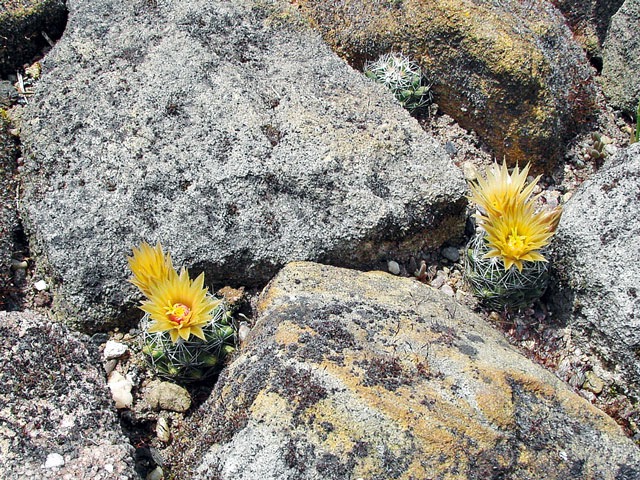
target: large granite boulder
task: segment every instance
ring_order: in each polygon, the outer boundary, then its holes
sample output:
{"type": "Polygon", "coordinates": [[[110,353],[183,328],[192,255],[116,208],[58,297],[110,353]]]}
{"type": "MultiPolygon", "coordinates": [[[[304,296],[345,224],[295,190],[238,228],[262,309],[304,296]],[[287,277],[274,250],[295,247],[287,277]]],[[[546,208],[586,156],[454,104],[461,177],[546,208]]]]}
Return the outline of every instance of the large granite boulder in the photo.
{"type": "Polygon", "coordinates": [[[133,448],[121,430],[103,373],[96,368],[92,359],[97,360],[97,353],[88,348],[84,340],[60,324],[53,323],[40,315],[28,312],[0,312],[0,479],[72,479],[121,480],[138,478],[133,467],[133,448]]]}
{"type": "Polygon", "coordinates": [[[522,356],[505,342],[503,336],[466,308],[445,295],[414,280],[377,272],[365,273],[302,262],[287,265],[262,293],[256,325],[236,360],[224,370],[209,399],[180,428],[165,458],[170,459],[172,473],[180,478],[249,480],[254,479],[418,479],[437,478],[460,479],[631,479],[640,477],[640,451],[611,418],[585,401],[550,373],[522,356]]]}
{"type": "Polygon", "coordinates": [[[30,63],[39,52],[52,40],[59,38],[64,29],[67,13],[64,0],[4,0],[0,5],[0,77],[15,73],[25,63],[30,63]]]}
{"type": "Polygon", "coordinates": [[[508,162],[533,163],[536,169],[549,169],[561,159],[566,142],[593,114],[598,95],[586,55],[574,39],[561,13],[547,1],[538,2],[475,0],[412,0],[382,2],[375,0],[301,0],[296,2],[337,52],[357,67],[389,50],[402,51],[422,64],[432,82],[436,100],[441,109],[464,127],[475,131],[491,148],[498,159],[506,158],[508,162]]]}
{"type": "Polygon", "coordinates": [[[58,292],[54,304],[61,317],[87,330],[106,329],[133,312],[134,290],[124,282],[128,276],[125,257],[142,240],[162,242],[178,264],[205,272],[209,283],[265,284],[285,262],[299,258],[355,267],[368,266],[392,252],[400,254],[438,245],[461,231],[466,201],[463,177],[440,145],[383,90],[339,59],[286,5],[246,1],[135,2],[70,0],[68,30],[45,61],[43,77],[22,126],[24,157],[23,217],[33,251],[48,265],[58,292]]]}
{"type": "Polygon", "coordinates": [[[556,272],[555,285],[549,290],[551,299],[563,320],[571,329],[573,342],[586,354],[591,354],[593,363],[611,372],[619,385],[635,398],[640,396],[640,304],[640,242],[640,144],[634,144],[608,160],[602,169],[582,185],[566,205],[553,244],[553,262],[556,272]]]}
{"type": "Polygon", "coordinates": [[[624,3],[613,17],[603,48],[603,59],[602,82],[604,92],[607,96],[612,106],[629,114],[635,115],[640,95],[640,36],[638,32],[640,21],[640,0],[625,0],[624,3]]]}

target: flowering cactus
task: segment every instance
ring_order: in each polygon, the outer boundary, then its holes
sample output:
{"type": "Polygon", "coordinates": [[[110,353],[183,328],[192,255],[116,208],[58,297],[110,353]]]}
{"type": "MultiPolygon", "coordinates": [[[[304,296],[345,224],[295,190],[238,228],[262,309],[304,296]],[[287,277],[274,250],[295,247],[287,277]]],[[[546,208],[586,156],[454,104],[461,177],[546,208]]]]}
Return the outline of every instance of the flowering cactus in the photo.
{"type": "Polygon", "coordinates": [[[142,349],[159,375],[187,381],[201,379],[213,371],[212,367],[218,365],[223,357],[234,350],[236,336],[231,317],[222,301],[209,295],[204,285],[204,274],[200,274],[195,280],[191,280],[187,271],[183,268],[179,275],[173,267],[170,255],[163,252],[160,244],[152,247],[144,241],[141,246],[133,249],[133,256],[128,259],[133,276],[130,281],[139,288],[146,298],[139,307],[146,313],[141,322],[143,347],[142,349]]]}
{"type": "Polygon", "coordinates": [[[489,170],[485,179],[481,178],[476,184],[471,185],[471,201],[477,204],[482,213],[475,214],[480,229],[468,245],[465,260],[465,277],[477,297],[488,306],[495,308],[520,308],[543,295],[548,281],[548,264],[544,251],[555,231],[561,215],[560,206],[551,211],[536,211],[532,194],[539,177],[530,183],[526,183],[529,165],[521,171],[517,166],[510,175],[505,163],[500,167],[496,164],[489,170]]]}

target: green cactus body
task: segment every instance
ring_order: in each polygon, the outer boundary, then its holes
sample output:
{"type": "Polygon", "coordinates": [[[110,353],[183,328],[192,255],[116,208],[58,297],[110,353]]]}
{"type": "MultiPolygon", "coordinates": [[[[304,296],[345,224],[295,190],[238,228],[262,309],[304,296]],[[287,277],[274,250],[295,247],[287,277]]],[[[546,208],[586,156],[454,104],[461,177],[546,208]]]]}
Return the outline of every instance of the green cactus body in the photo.
{"type": "Polygon", "coordinates": [[[505,308],[510,309],[524,308],[540,297],[546,289],[548,282],[548,262],[536,261],[525,261],[521,272],[515,265],[505,271],[502,259],[498,257],[484,258],[489,249],[484,232],[479,232],[468,244],[465,257],[465,279],[472,289],[474,294],[485,306],[498,310],[505,308]]]}
{"type": "Polygon", "coordinates": [[[364,75],[378,83],[384,84],[394,95],[398,101],[403,107],[412,112],[428,105],[432,101],[430,87],[427,83],[419,66],[401,54],[393,53],[383,55],[374,62],[367,63],[364,68],[364,75]]]}
{"type": "Polygon", "coordinates": [[[203,328],[205,341],[193,335],[187,340],[179,338],[175,344],[167,331],[162,332],[150,333],[148,329],[150,322],[149,314],[145,315],[141,321],[142,341],[142,350],[148,362],[159,376],[173,380],[184,382],[190,382],[202,380],[215,373],[225,356],[235,351],[236,339],[236,332],[233,326],[232,317],[223,304],[216,308],[211,320],[203,328]]]}

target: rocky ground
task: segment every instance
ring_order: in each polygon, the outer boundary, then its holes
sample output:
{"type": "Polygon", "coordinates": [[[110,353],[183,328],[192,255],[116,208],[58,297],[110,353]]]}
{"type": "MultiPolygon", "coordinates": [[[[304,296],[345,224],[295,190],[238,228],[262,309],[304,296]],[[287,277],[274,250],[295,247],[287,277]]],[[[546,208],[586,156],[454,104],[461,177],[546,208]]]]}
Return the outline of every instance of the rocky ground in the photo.
{"type": "MultiPolygon", "coordinates": [[[[469,306],[503,332],[507,339],[529,358],[542,365],[568,384],[579,394],[610,415],[622,426],[626,433],[640,443],[640,410],[635,401],[609,385],[595,373],[588,357],[571,343],[571,330],[555,322],[553,311],[544,298],[522,311],[491,311],[478,304],[464,281],[463,255],[466,243],[473,232],[473,212],[469,210],[466,234],[438,251],[423,251],[410,258],[395,259],[379,265],[379,269],[425,283],[469,306]]],[[[106,334],[98,334],[94,339],[103,349],[114,342],[123,346],[120,356],[107,355],[104,359],[105,374],[113,380],[112,384],[134,394],[125,405],[130,408],[121,418],[122,426],[136,448],[137,470],[147,473],[162,465],[161,452],[166,447],[172,425],[180,421],[186,408],[170,407],[159,412],[149,406],[148,396],[159,381],[147,368],[137,340],[140,332],[136,329],[124,332],[117,329],[106,334]],[[119,372],[117,379],[112,372],[119,372]]],[[[450,117],[439,112],[435,104],[417,118],[422,126],[437,138],[468,181],[474,181],[494,160],[488,150],[473,132],[465,131],[450,117]]],[[[541,179],[537,191],[541,204],[551,208],[568,200],[579,185],[599,168],[603,158],[591,155],[594,139],[589,134],[571,146],[563,169],[541,179]]],[[[15,263],[11,278],[5,288],[5,298],[10,298],[10,309],[21,308],[47,313],[51,303],[51,295],[38,266],[28,257],[28,246],[17,243],[14,248],[15,263]]],[[[242,291],[243,297],[238,303],[237,317],[243,324],[243,337],[252,325],[259,288],[242,291]]],[[[619,117],[618,128],[603,136],[603,157],[610,155],[625,144],[630,126],[619,117]]],[[[14,104],[14,116],[28,100],[28,93],[36,79],[26,71],[23,78],[27,91],[12,90],[7,97],[14,104]]],[[[208,397],[211,387],[194,384],[188,386],[184,394],[195,406],[208,397]]]]}
{"type": "MultiPolygon", "coordinates": [[[[590,363],[589,357],[572,343],[571,330],[557,322],[552,309],[544,298],[527,309],[516,312],[487,310],[477,303],[463,280],[465,246],[473,231],[472,211],[469,211],[465,234],[438,251],[421,251],[408,258],[391,258],[377,268],[428,284],[472,308],[503,332],[510,342],[528,357],[547,368],[569,384],[576,392],[613,417],[636,442],[640,444],[640,411],[636,400],[625,395],[590,363]]],[[[121,422],[136,451],[139,472],[149,473],[162,464],[161,452],[166,446],[168,436],[162,429],[168,430],[182,418],[186,409],[184,405],[165,406],[161,413],[152,407],[153,398],[159,397],[158,388],[164,388],[146,367],[137,342],[138,330],[123,331],[116,329],[104,334],[96,334],[93,339],[102,348],[105,373],[110,379],[114,396],[130,408],[121,417],[121,422]],[[103,354],[114,346],[111,342],[126,345],[122,352],[103,354]],[[126,392],[133,392],[131,399],[126,392]]],[[[598,170],[606,156],[627,145],[631,126],[628,118],[604,111],[609,120],[599,124],[607,126],[604,131],[588,133],[575,140],[569,149],[562,168],[542,178],[539,185],[540,202],[550,207],[566,202],[582,182],[598,170]],[[603,146],[596,144],[601,139],[603,146]]],[[[474,132],[466,131],[434,105],[418,117],[421,126],[437,138],[468,181],[474,181],[494,160],[491,153],[474,132]]],[[[26,309],[49,313],[52,297],[41,267],[30,258],[29,250],[17,228],[12,253],[15,260],[9,277],[1,287],[9,309],[26,309]]],[[[2,83],[0,103],[9,108],[10,115],[19,120],[21,107],[27,103],[38,76],[37,65],[19,71],[20,75],[2,83]]],[[[259,288],[247,289],[237,311],[237,318],[243,323],[242,336],[252,327],[259,288]]],[[[211,388],[195,384],[187,387],[192,406],[204,401],[211,388]]],[[[19,154],[16,160],[17,172],[22,168],[19,154]]],[[[11,169],[15,166],[5,161],[2,167],[11,169]]],[[[12,183],[15,178],[2,176],[12,183]]]]}

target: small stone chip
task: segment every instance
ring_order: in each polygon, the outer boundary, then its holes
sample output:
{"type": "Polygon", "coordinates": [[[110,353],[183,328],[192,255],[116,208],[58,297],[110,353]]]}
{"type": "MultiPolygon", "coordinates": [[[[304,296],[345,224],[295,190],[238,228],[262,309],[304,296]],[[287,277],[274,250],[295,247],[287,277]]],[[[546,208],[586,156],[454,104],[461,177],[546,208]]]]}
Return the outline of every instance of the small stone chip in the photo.
{"type": "Polygon", "coordinates": [[[65,465],[65,461],[63,456],[57,453],[50,453],[47,457],[44,467],[45,468],[56,468],[61,467],[65,465]]]}

